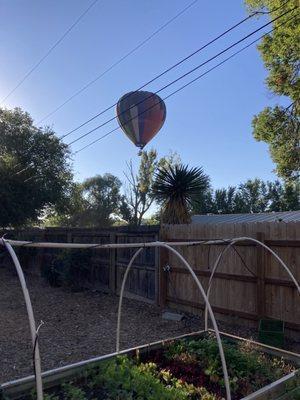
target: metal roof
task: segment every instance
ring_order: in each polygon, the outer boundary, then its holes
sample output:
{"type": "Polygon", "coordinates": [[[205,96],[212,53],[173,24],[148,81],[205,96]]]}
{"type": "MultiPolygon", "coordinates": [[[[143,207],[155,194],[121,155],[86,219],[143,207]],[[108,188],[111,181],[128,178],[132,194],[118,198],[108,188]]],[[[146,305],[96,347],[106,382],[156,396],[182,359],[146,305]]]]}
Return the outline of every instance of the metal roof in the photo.
{"type": "Polygon", "coordinates": [[[241,223],[264,222],[300,222],[300,210],[295,211],[277,212],[254,213],[244,214],[221,214],[213,215],[215,214],[201,215],[196,215],[192,216],[192,224],[212,224],[235,223],[241,223]]]}

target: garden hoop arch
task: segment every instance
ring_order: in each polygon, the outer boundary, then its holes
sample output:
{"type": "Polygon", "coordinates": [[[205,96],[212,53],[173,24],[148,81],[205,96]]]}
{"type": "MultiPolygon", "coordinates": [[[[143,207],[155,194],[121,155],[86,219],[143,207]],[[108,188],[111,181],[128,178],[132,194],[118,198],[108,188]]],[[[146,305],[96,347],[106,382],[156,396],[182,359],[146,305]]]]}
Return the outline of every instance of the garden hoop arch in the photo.
{"type": "MultiPolygon", "coordinates": [[[[229,380],[226,362],[220,334],[215,317],[208,299],[206,295],[203,287],[195,273],[189,264],[181,254],[177,250],[173,249],[170,245],[163,242],[156,242],[158,247],[162,247],[167,249],[171,252],[176,255],[188,270],[192,276],[203,298],[211,318],[213,325],[216,337],[219,350],[224,378],[226,392],[226,396],[227,400],[231,400],[231,396],[229,380]]],[[[122,283],[120,294],[119,304],[118,311],[117,334],[116,343],[116,352],[119,353],[120,341],[121,313],[122,309],[122,302],[127,278],[132,266],[135,259],[141,252],[144,248],[139,248],[132,257],[127,267],[123,278],[122,283]]]]}
{"type": "MultiPolygon", "coordinates": [[[[126,244],[96,244],[44,243],[8,240],[1,238],[0,242],[8,251],[13,261],[17,271],[26,305],[33,345],[34,357],[34,365],[37,395],[37,400],[43,400],[43,388],[41,372],[41,362],[39,353],[38,338],[38,330],[35,323],[32,305],[23,272],[17,256],[12,246],[30,247],[65,248],[88,248],[92,249],[125,248],[140,248],[135,253],[130,262],[127,268],[129,272],[134,260],[143,249],[147,247],[163,247],[169,250],[179,258],[190,272],[202,295],[213,323],[217,340],[223,370],[226,393],[226,399],[231,400],[231,394],[226,362],[223,348],[218,327],[210,304],[205,293],[205,291],[196,275],[190,265],[181,254],[172,247],[173,243],[159,242],[136,243],[126,244]]],[[[117,346],[119,346],[119,335],[120,329],[121,313],[118,312],[117,346]]],[[[126,280],[128,272],[122,281],[123,292],[118,306],[122,305],[122,301],[126,280]]],[[[191,242],[182,242],[175,244],[190,246],[191,242]]],[[[203,244],[208,242],[197,242],[197,244],[203,244]]]]}
{"type": "Polygon", "coordinates": [[[0,243],[6,248],[12,259],[16,269],[21,286],[26,305],[34,351],[34,362],[37,393],[37,400],[43,400],[43,392],[41,374],[41,368],[38,341],[38,329],[36,328],[32,306],[25,279],[19,260],[12,246],[47,248],[61,248],[104,249],[139,248],[135,253],[129,263],[122,282],[122,294],[119,301],[117,340],[117,348],[119,348],[119,340],[121,317],[122,300],[124,292],[126,280],[130,269],[135,259],[145,247],[162,247],[167,249],[178,257],[191,274],[201,293],[204,299],[205,305],[206,319],[205,321],[207,329],[207,318],[209,313],[213,324],[218,344],[223,369],[227,400],[231,398],[227,368],[219,331],[216,322],[209,300],[210,289],[213,277],[222,257],[229,248],[239,241],[244,240],[254,241],[264,247],[274,255],[287,272],[295,284],[300,294],[300,286],[290,270],[277,254],[271,249],[263,243],[255,239],[246,237],[240,237],[231,239],[223,239],[189,242],[154,242],[138,243],[116,244],[91,244],[69,243],[46,243],[8,240],[0,237],[0,243]],[[206,294],[200,282],[192,268],[182,255],[172,247],[177,246],[187,246],[217,244],[224,244],[224,242],[229,244],[216,260],[210,279],[210,286],[206,294]]]}
{"type": "Polygon", "coordinates": [[[37,328],[36,326],[33,309],[31,301],[23,271],[18,258],[13,248],[9,242],[3,238],[0,241],[0,245],[2,241],[2,243],[7,250],[12,260],[14,265],[20,282],[23,295],[25,302],[29,323],[31,337],[33,349],[34,364],[35,380],[36,382],[37,400],[43,400],[43,387],[41,373],[41,362],[39,348],[38,339],[38,335],[39,327],[37,328]]]}

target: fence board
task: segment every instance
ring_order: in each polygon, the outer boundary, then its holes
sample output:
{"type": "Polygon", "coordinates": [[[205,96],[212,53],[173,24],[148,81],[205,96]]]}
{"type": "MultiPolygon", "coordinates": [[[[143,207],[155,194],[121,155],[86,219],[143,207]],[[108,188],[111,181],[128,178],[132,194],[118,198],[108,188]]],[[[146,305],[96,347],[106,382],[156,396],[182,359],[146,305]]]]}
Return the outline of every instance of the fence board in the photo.
{"type": "MultiPolygon", "coordinates": [[[[7,237],[13,239],[19,239],[36,241],[86,243],[97,243],[101,244],[114,243],[125,243],[154,241],[158,239],[159,227],[154,226],[148,227],[142,227],[137,228],[125,227],[120,227],[107,229],[87,228],[61,228],[29,229],[21,231],[8,231],[7,237]]],[[[83,285],[89,288],[98,288],[109,290],[113,293],[118,293],[121,286],[121,280],[124,274],[125,269],[136,249],[97,249],[93,250],[84,250],[90,252],[92,255],[87,278],[83,285]]],[[[152,302],[155,302],[158,297],[158,288],[156,283],[158,280],[158,258],[154,248],[149,249],[145,248],[141,254],[136,259],[131,272],[128,277],[128,283],[126,289],[126,295],[135,297],[152,302]]],[[[53,257],[61,251],[56,249],[26,249],[34,253],[27,257],[25,261],[21,265],[40,275],[42,266],[52,263],[53,257]]],[[[25,250],[19,249],[21,254],[25,250]]]]}
{"type": "MultiPolygon", "coordinates": [[[[230,249],[224,256],[221,262],[212,288],[211,297],[213,308],[224,315],[235,315],[240,317],[242,321],[250,320],[257,321],[263,317],[285,320],[287,328],[300,329],[300,314],[299,297],[293,283],[278,262],[271,254],[252,243],[248,242],[235,246],[236,250],[230,249]]],[[[276,252],[291,269],[297,280],[300,281],[300,222],[286,223],[282,222],[262,223],[246,223],[209,225],[199,224],[171,226],[165,224],[161,229],[161,236],[166,238],[170,241],[218,239],[245,236],[256,238],[261,236],[270,247],[276,252]]],[[[165,290],[166,306],[170,306],[190,312],[200,312],[203,308],[203,301],[200,297],[192,278],[183,270],[183,265],[172,255],[169,256],[170,274],[175,290],[171,288],[169,278],[165,288],[161,287],[160,290],[165,290]]],[[[207,288],[208,278],[213,265],[225,245],[193,246],[179,250],[188,260],[198,276],[202,284],[207,288]]]]}

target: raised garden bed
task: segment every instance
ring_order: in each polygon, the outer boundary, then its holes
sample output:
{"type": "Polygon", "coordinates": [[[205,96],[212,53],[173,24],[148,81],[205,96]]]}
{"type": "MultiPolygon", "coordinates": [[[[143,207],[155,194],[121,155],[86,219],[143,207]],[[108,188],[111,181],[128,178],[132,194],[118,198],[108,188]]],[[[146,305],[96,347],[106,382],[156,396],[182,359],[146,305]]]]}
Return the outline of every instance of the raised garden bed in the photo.
{"type": "MultiPolygon", "coordinates": [[[[121,352],[119,355],[113,354],[45,372],[43,378],[46,395],[45,400],[156,400],[219,400],[225,397],[225,392],[221,364],[216,341],[212,333],[199,332],[164,341],[121,352]]],[[[300,400],[300,386],[298,370],[300,363],[299,355],[249,341],[230,335],[222,334],[224,348],[228,369],[233,400],[271,399],[282,400],[300,400]]],[[[3,399],[35,400],[33,376],[1,385],[3,399]]]]}

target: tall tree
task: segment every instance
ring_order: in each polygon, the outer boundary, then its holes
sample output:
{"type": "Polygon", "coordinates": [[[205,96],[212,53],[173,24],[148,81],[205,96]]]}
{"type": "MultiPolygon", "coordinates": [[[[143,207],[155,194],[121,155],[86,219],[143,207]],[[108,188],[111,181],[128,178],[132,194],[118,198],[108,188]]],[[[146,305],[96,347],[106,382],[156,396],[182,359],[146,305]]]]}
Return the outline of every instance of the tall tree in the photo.
{"type": "Polygon", "coordinates": [[[214,194],[214,190],[209,186],[206,190],[202,191],[201,192],[193,203],[193,213],[196,214],[208,214],[215,213],[217,212],[215,203],[214,194]]]}
{"type": "Polygon", "coordinates": [[[181,161],[179,157],[175,152],[159,159],[156,150],[152,149],[150,150],[141,152],[140,164],[137,174],[135,171],[131,160],[127,165],[127,171],[124,173],[127,181],[127,187],[125,196],[123,198],[122,204],[120,209],[123,219],[129,223],[135,226],[141,225],[145,215],[150,208],[154,201],[152,194],[153,181],[155,172],[160,168],[164,166],[177,164],[181,161]]]}
{"type": "Polygon", "coordinates": [[[279,181],[271,182],[264,182],[259,179],[248,180],[235,187],[224,188],[213,191],[212,189],[197,198],[198,203],[192,205],[194,214],[203,214],[212,213],[219,214],[242,213],[255,213],[273,211],[291,211],[300,209],[300,182],[295,182],[283,183],[279,181]]]}
{"type": "MultiPolygon", "coordinates": [[[[289,181],[298,179],[300,171],[300,123],[299,119],[300,113],[300,79],[299,75],[300,65],[300,30],[299,19],[297,16],[299,9],[296,9],[274,23],[276,30],[264,37],[258,47],[265,65],[269,73],[266,82],[268,87],[274,94],[290,98],[290,107],[281,107],[277,106],[273,108],[268,107],[254,117],[252,124],[254,138],[259,141],[265,141],[269,146],[270,154],[276,166],[277,174],[284,179],[289,181]],[[283,24],[281,23],[293,17],[295,17],[287,23],[283,24]]],[[[261,10],[262,7],[270,12],[270,17],[274,18],[286,11],[295,8],[298,2],[294,1],[270,0],[245,0],[245,1],[251,12],[261,10]]]]}
{"type": "Polygon", "coordinates": [[[287,183],[285,187],[284,196],[283,194],[283,199],[285,210],[300,210],[300,182],[296,181],[295,183],[287,183]]]}
{"type": "Polygon", "coordinates": [[[62,212],[57,212],[48,219],[47,223],[53,225],[79,227],[104,227],[111,226],[119,214],[122,198],[120,191],[121,185],[121,181],[116,177],[108,173],[103,175],[97,175],[87,179],[81,183],[74,183],[67,206],[62,212]]]}
{"type": "Polygon", "coordinates": [[[206,191],[209,186],[209,177],[203,172],[202,168],[190,168],[186,165],[170,165],[165,167],[159,168],[155,176],[155,181],[153,187],[153,192],[154,196],[161,205],[162,209],[161,216],[162,223],[175,224],[182,224],[189,223],[193,204],[201,193],[202,192],[206,191]]]}
{"type": "Polygon", "coordinates": [[[218,189],[215,191],[214,198],[214,204],[213,211],[219,213],[233,213],[234,211],[235,203],[234,205],[235,195],[235,187],[230,186],[228,189],[218,189]]]}
{"type": "Polygon", "coordinates": [[[256,178],[252,180],[247,180],[246,182],[239,185],[237,194],[235,200],[236,203],[235,208],[235,212],[238,212],[238,206],[242,212],[251,213],[256,213],[263,212],[266,210],[268,203],[267,191],[267,187],[265,183],[261,180],[256,178]]]}
{"type": "Polygon", "coordinates": [[[102,176],[99,175],[85,180],[82,185],[83,193],[83,198],[85,199],[87,206],[85,211],[86,217],[86,224],[92,226],[108,226],[112,224],[114,214],[118,214],[121,200],[120,187],[121,189],[121,181],[114,175],[107,173],[102,176]]]}
{"type": "Polygon", "coordinates": [[[13,110],[0,109],[0,223],[1,227],[19,226],[37,221],[43,210],[47,207],[55,205],[58,207],[63,204],[64,200],[68,194],[72,177],[68,147],[59,140],[50,128],[43,129],[35,127],[29,114],[18,108],[13,110]]]}

